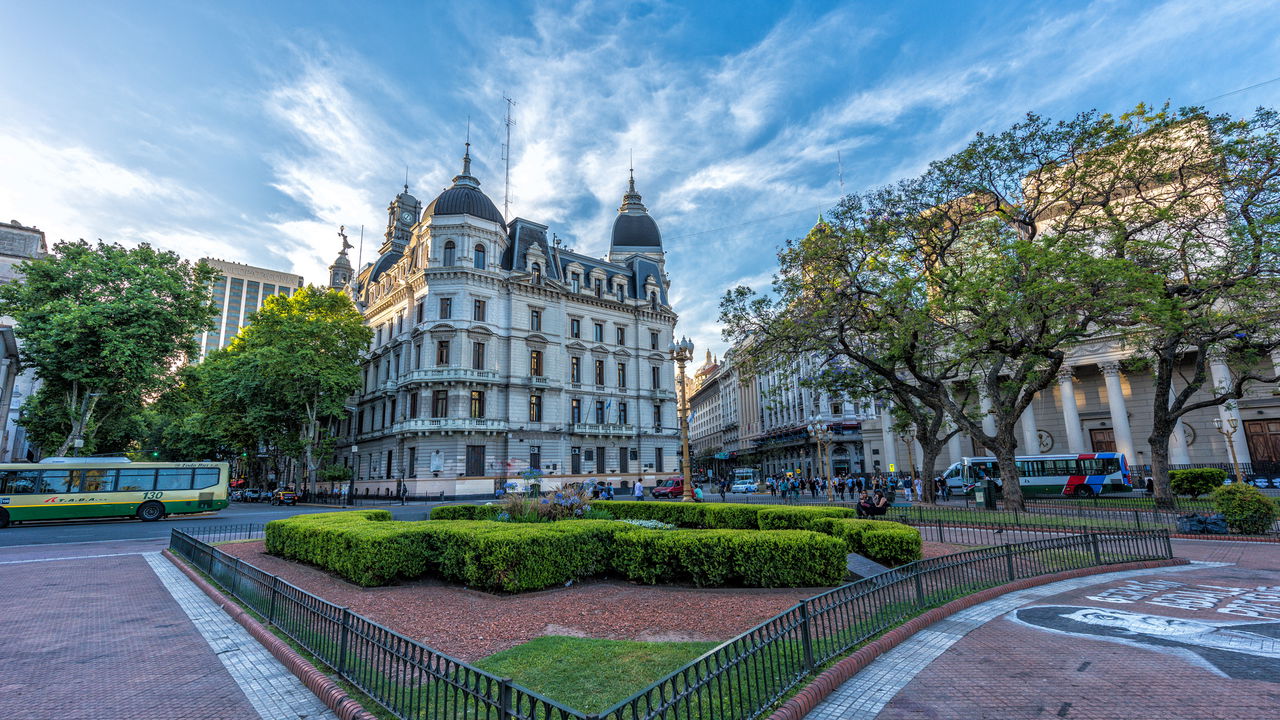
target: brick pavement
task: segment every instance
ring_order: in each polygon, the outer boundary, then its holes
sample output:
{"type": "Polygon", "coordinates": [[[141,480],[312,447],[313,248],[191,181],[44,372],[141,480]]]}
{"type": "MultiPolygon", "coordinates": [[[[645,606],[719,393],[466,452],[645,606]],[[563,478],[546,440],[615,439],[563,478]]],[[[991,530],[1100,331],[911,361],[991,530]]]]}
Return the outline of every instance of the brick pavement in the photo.
{"type": "Polygon", "coordinates": [[[100,557],[23,562],[0,565],[0,613],[8,622],[0,647],[0,717],[28,720],[121,720],[125,718],[168,720],[234,720],[263,717],[277,718],[326,717],[307,709],[262,714],[241,690],[226,666],[149,564],[146,555],[105,553],[100,557]]]}
{"type": "Polygon", "coordinates": [[[1066,718],[1080,720],[1120,720],[1216,718],[1239,720],[1280,717],[1280,549],[1273,545],[1206,541],[1176,541],[1174,554],[1201,562],[1196,565],[1093,576],[1011,593],[957,614],[924,630],[884,655],[838,689],[807,716],[813,720],[872,718],[907,720],[931,718],[1066,718]]]}

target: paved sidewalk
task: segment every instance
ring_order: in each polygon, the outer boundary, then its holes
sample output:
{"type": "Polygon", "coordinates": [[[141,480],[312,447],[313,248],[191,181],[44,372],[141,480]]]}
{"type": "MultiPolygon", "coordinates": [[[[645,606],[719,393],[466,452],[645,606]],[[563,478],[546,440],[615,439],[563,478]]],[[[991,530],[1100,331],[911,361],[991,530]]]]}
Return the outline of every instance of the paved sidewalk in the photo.
{"type": "Polygon", "coordinates": [[[154,553],[129,553],[125,547],[65,549],[66,558],[13,557],[18,553],[5,553],[0,570],[0,614],[9,621],[0,650],[0,717],[30,720],[121,720],[125,718],[167,720],[318,719],[335,717],[305,687],[163,558],[154,553]],[[246,671],[236,678],[229,669],[246,671]]]}
{"type": "Polygon", "coordinates": [[[1220,718],[1230,720],[1276,717],[1280,701],[1280,548],[1266,543],[1175,541],[1175,554],[1197,561],[1193,565],[1090,576],[1011,593],[959,613],[916,634],[849,680],[808,715],[811,720],[878,718],[882,720],[1067,718],[1081,720],[1163,720],[1171,718],[1220,718]]]}

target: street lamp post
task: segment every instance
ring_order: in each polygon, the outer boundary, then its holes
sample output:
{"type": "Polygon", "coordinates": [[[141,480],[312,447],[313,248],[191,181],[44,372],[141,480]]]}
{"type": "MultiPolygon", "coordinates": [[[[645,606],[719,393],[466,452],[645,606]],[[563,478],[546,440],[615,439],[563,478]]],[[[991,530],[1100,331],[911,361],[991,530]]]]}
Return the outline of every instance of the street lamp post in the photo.
{"type": "Polygon", "coordinates": [[[827,482],[827,493],[829,502],[834,502],[834,485],[829,471],[830,467],[830,447],[834,434],[828,425],[815,417],[807,426],[809,434],[815,441],[818,451],[818,461],[820,469],[819,476],[825,478],[827,482]]]}
{"type": "Polygon", "coordinates": [[[682,464],[684,491],[682,500],[686,502],[693,502],[695,498],[693,491],[690,462],[688,413],[685,371],[686,364],[692,359],[693,342],[684,336],[679,343],[673,342],[668,348],[677,365],[680,390],[678,413],[680,424],[683,463],[682,464]]]}
{"type": "Polygon", "coordinates": [[[356,481],[358,477],[359,469],[358,445],[352,443],[351,448],[351,452],[353,460],[353,471],[349,483],[349,488],[347,500],[343,505],[354,504],[356,489],[356,481]]]}
{"type": "Polygon", "coordinates": [[[1237,482],[1240,483],[1245,483],[1245,478],[1239,463],[1233,441],[1233,436],[1238,429],[1238,420],[1234,417],[1227,417],[1227,427],[1224,428],[1223,420],[1220,417],[1213,420],[1216,430],[1225,437],[1237,482]]]}

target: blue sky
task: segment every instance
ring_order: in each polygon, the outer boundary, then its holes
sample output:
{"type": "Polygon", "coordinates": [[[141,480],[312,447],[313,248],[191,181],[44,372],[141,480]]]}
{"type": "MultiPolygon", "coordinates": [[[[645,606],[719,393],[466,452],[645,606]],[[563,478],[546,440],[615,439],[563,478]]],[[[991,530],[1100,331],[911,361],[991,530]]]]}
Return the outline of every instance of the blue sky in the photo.
{"type": "Polygon", "coordinates": [[[192,258],[206,255],[298,272],[319,284],[337,251],[336,226],[365,227],[364,260],[372,259],[386,223],[386,206],[408,174],[411,189],[425,204],[457,173],[469,116],[476,174],[499,207],[503,206],[503,93],[515,98],[511,214],[547,224],[577,250],[601,255],[625,185],[629,151],[634,153],[638,189],[662,229],[681,327],[702,348],[724,351],[716,321],[718,297],[731,284],[767,287],[779,243],[803,233],[841,195],[839,154],[846,191],[864,190],[920,171],[929,161],[960,148],[977,131],[1002,129],[1030,110],[1061,118],[1089,108],[1120,112],[1137,103],[1207,104],[1211,110],[1243,114],[1260,105],[1280,107],[1280,81],[1224,95],[1280,76],[1280,1],[1059,2],[625,3],[30,2],[0,0],[6,42],[0,44],[0,215],[44,228],[52,240],[81,237],[160,244],[192,258]]]}

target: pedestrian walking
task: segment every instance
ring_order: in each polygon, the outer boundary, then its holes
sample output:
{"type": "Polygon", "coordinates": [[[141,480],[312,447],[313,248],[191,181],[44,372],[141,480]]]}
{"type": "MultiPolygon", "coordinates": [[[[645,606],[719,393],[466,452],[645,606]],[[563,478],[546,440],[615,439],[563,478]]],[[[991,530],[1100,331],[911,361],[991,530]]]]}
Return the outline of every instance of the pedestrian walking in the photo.
{"type": "Polygon", "coordinates": [[[643,484],[641,479],[637,479],[634,486],[634,498],[639,501],[643,501],[644,497],[644,491],[643,484]]]}

